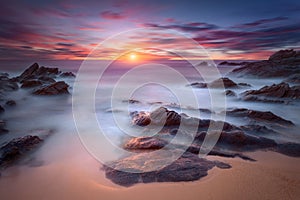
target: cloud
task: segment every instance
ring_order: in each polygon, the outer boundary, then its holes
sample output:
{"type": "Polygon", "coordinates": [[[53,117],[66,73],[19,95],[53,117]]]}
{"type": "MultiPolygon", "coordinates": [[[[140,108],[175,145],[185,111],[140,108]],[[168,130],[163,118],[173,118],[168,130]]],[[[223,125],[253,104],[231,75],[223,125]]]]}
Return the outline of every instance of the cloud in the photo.
{"type": "Polygon", "coordinates": [[[101,17],[105,19],[108,19],[117,20],[126,18],[126,16],[121,13],[110,11],[105,11],[101,12],[101,17]]]}
{"type": "Polygon", "coordinates": [[[277,22],[289,19],[286,17],[274,17],[276,18],[262,19],[258,20],[253,22],[241,24],[235,26],[232,28],[250,28],[255,27],[266,24],[271,23],[277,22]]]}
{"type": "Polygon", "coordinates": [[[146,27],[158,28],[167,29],[174,29],[185,32],[198,32],[208,30],[213,30],[217,28],[217,26],[215,25],[202,22],[192,22],[194,23],[180,24],[162,25],[151,23],[147,23],[143,25],[146,27]]]}

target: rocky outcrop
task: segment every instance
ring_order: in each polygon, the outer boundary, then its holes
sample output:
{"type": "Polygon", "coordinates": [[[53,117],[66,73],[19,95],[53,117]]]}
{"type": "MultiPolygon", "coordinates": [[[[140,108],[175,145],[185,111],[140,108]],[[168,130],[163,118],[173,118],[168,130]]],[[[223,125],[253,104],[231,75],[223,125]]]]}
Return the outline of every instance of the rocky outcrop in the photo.
{"type": "Polygon", "coordinates": [[[236,93],[233,91],[231,90],[227,90],[223,93],[227,96],[236,96],[236,93]]]}
{"type": "Polygon", "coordinates": [[[21,88],[30,88],[40,86],[42,85],[42,82],[38,80],[26,80],[22,82],[21,88]]]}
{"type": "Polygon", "coordinates": [[[64,81],[60,81],[55,83],[54,83],[50,85],[43,87],[34,91],[33,94],[38,95],[56,95],[65,94],[69,94],[68,88],[69,86],[64,81]]]}
{"type": "Polygon", "coordinates": [[[286,79],[283,81],[290,83],[296,84],[300,84],[300,74],[294,74],[290,76],[286,79]]]}
{"type": "Polygon", "coordinates": [[[274,124],[275,123],[277,124],[289,126],[290,125],[294,125],[293,122],[282,118],[276,115],[269,111],[259,111],[246,109],[242,108],[243,109],[238,108],[237,109],[227,110],[226,113],[227,115],[239,117],[247,117],[256,121],[261,122],[265,122],[274,124]]]}
{"type": "Polygon", "coordinates": [[[62,72],[60,76],[63,77],[72,77],[70,78],[76,77],[74,73],[70,72],[63,72],[63,74],[62,72]]]}
{"type": "Polygon", "coordinates": [[[252,86],[246,83],[236,83],[230,79],[226,77],[223,77],[209,83],[198,82],[192,83],[186,86],[190,86],[196,88],[237,88],[241,86],[243,86],[241,87],[248,86],[246,87],[252,86]]]}
{"type": "Polygon", "coordinates": [[[8,166],[17,160],[24,154],[37,147],[38,143],[39,145],[43,140],[41,139],[37,136],[27,135],[27,136],[16,138],[12,140],[0,148],[0,168],[4,168],[8,166]]]}
{"type": "Polygon", "coordinates": [[[240,76],[247,76],[270,77],[285,77],[283,78],[290,76],[294,74],[299,74],[300,72],[300,52],[297,52],[291,49],[292,50],[281,50],[277,52],[270,56],[268,60],[259,61],[257,62],[253,62],[246,64],[243,66],[233,70],[232,73],[233,74],[240,76]]]}
{"type": "Polygon", "coordinates": [[[290,87],[289,84],[283,82],[279,84],[274,84],[270,86],[266,86],[258,90],[253,90],[247,91],[243,94],[248,95],[261,95],[269,97],[284,98],[300,98],[300,86],[296,86],[290,87]]]}
{"type": "Polygon", "coordinates": [[[154,165],[159,162],[160,163],[164,163],[166,158],[162,154],[162,152],[158,153],[152,153],[150,158],[148,153],[140,153],[136,155],[118,160],[104,166],[103,168],[105,171],[106,177],[116,184],[128,187],[138,183],[165,182],[172,182],[195,181],[207,175],[207,171],[211,169],[215,166],[219,168],[226,169],[231,168],[231,166],[225,163],[217,161],[212,161],[198,157],[198,155],[187,152],[180,157],[169,165],[155,171],[145,172],[145,166],[147,169],[147,165],[154,165]]]}

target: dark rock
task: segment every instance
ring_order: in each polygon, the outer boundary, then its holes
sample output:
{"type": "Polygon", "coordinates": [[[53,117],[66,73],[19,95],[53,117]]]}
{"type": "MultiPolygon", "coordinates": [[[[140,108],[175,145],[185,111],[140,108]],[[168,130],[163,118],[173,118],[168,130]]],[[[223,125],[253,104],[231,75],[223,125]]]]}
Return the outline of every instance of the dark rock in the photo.
{"type": "Polygon", "coordinates": [[[296,84],[299,84],[300,82],[300,74],[294,74],[288,77],[288,78],[283,81],[296,84]]]}
{"type": "Polygon", "coordinates": [[[239,117],[246,117],[259,121],[271,123],[276,123],[282,125],[293,125],[293,122],[290,121],[282,118],[276,115],[269,111],[262,111],[250,110],[242,108],[243,109],[236,108],[238,109],[227,110],[226,113],[228,115],[239,117]]]}
{"type": "Polygon", "coordinates": [[[53,78],[45,76],[42,76],[38,78],[38,80],[43,82],[44,83],[55,83],[56,82],[53,78]]]}
{"type": "Polygon", "coordinates": [[[70,72],[65,72],[60,75],[62,77],[76,77],[74,73],[70,72]]]}
{"type": "Polygon", "coordinates": [[[227,96],[236,96],[236,93],[233,91],[231,90],[227,90],[223,93],[227,96]]]}
{"type": "Polygon", "coordinates": [[[249,90],[243,93],[242,94],[244,99],[253,96],[259,96],[277,98],[286,98],[299,99],[300,97],[300,86],[296,86],[290,87],[289,84],[283,82],[279,84],[274,84],[270,86],[265,86],[261,88],[258,90],[249,90]]]}
{"type": "Polygon", "coordinates": [[[194,82],[196,83],[192,83],[186,86],[190,86],[196,88],[207,88],[207,84],[206,83],[198,82],[194,82]]]}
{"type": "Polygon", "coordinates": [[[16,77],[17,80],[22,83],[23,81],[33,79],[37,79],[40,77],[48,77],[55,78],[60,72],[58,68],[53,68],[43,67],[45,66],[39,67],[40,66],[36,63],[35,63],[32,65],[23,72],[20,76],[16,77]]]}
{"type": "Polygon", "coordinates": [[[282,154],[293,157],[300,157],[300,144],[296,143],[284,143],[282,144],[278,144],[277,148],[274,150],[282,154]]]}
{"type": "Polygon", "coordinates": [[[266,60],[248,63],[243,66],[233,70],[231,74],[236,74],[240,76],[245,76],[272,77],[284,77],[284,78],[295,74],[299,74],[300,72],[300,52],[297,52],[293,50],[282,50],[277,52],[270,56],[269,60],[266,60]]]}
{"type": "Polygon", "coordinates": [[[216,166],[223,169],[227,169],[231,167],[230,165],[216,161],[210,161],[206,159],[200,158],[196,155],[191,153],[186,152],[179,158],[173,162],[169,165],[155,171],[147,172],[146,173],[144,169],[148,167],[147,165],[154,165],[159,162],[164,162],[165,158],[160,153],[152,154],[151,158],[148,153],[140,153],[136,155],[118,160],[110,163],[110,167],[106,166],[102,167],[105,171],[106,177],[115,183],[124,186],[131,186],[138,183],[163,182],[172,182],[193,181],[198,180],[203,177],[207,175],[207,171],[211,169],[216,166]]]}
{"type": "Polygon", "coordinates": [[[132,104],[138,104],[142,102],[139,101],[134,99],[130,99],[128,100],[124,100],[121,102],[132,104]]]}
{"type": "Polygon", "coordinates": [[[38,95],[54,95],[65,94],[69,94],[68,89],[69,86],[63,81],[58,81],[60,82],[57,82],[34,91],[33,94],[38,95]]]}
{"type": "Polygon", "coordinates": [[[224,61],[219,64],[217,65],[223,65],[238,66],[244,65],[250,62],[232,62],[224,61]]]}
{"type": "Polygon", "coordinates": [[[17,160],[24,154],[33,149],[40,143],[44,141],[37,136],[26,135],[28,136],[26,136],[18,138],[16,138],[12,140],[0,148],[0,168],[4,168],[11,164],[17,160]]]}
{"type": "Polygon", "coordinates": [[[238,87],[237,83],[236,83],[230,79],[226,77],[222,77],[224,78],[220,78],[208,84],[208,87],[215,88],[234,88],[238,87]]]}
{"type": "Polygon", "coordinates": [[[15,106],[16,104],[17,103],[13,100],[8,100],[6,103],[6,105],[11,106],[15,106]]]}
{"type": "Polygon", "coordinates": [[[248,133],[258,135],[268,135],[272,134],[274,135],[278,135],[279,133],[274,130],[269,128],[265,126],[254,124],[252,125],[245,125],[240,127],[242,130],[248,133]]]}
{"type": "Polygon", "coordinates": [[[5,110],[0,104],[0,113],[6,112],[5,111],[5,110]]]}
{"type": "Polygon", "coordinates": [[[238,86],[249,87],[251,87],[251,85],[247,83],[238,83],[238,86]]]}
{"type": "Polygon", "coordinates": [[[24,80],[22,83],[21,89],[22,88],[30,88],[40,86],[42,85],[42,82],[38,80],[24,80]]]}
{"type": "Polygon", "coordinates": [[[17,90],[19,88],[18,84],[10,79],[0,79],[0,92],[3,91],[1,92],[13,91],[17,90]]]}

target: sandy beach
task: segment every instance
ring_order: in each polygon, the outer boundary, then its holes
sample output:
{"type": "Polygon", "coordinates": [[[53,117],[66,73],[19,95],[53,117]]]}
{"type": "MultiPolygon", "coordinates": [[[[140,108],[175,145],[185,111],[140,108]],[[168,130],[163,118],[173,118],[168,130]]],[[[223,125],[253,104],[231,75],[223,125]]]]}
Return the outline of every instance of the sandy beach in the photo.
{"type": "Polygon", "coordinates": [[[99,171],[99,177],[92,177],[93,171],[99,169],[88,167],[88,165],[97,162],[92,159],[84,160],[84,164],[80,164],[71,159],[67,163],[61,163],[61,165],[49,165],[41,167],[30,168],[32,170],[24,169],[27,173],[22,172],[13,167],[7,170],[6,177],[1,178],[6,181],[0,181],[0,191],[2,199],[93,199],[107,199],[111,200],[124,199],[171,199],[176,200],[184,199],[188,200],[205,199],[296,199],[300,194],[299,188],[300,184],[299,166],[300,162],[300,158],[293,158],[272,152],[257,152],[248,154],[257,160],[257,162],[244,161],[240,159],[229,159],[210,156],[209,159],[217,159],[230,163],[233,167],[227,170],[222,170],[215,168],[209,171],[209,175],[201,180],[193,182],[177,183],[160,183],[140,184],[127,188],[115,185],[105,178],[103,171],[99,171]]]}

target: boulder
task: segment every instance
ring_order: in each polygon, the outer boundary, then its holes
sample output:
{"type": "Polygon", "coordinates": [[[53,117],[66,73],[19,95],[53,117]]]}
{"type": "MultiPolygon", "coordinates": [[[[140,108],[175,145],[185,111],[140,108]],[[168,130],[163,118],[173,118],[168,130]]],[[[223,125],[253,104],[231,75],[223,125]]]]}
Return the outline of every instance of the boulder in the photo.
{"type": "Polygon", "coordinates": [[[228,164],[217,161],[211,161],[203,158],[199,158],[198,155],[186,152],[180,157],[169,165],[157,170],[153,171],[146,171],[147,169],[153,167],[157,163],[165,163],[166,159],[173,159],[169,157],[165,158],[163,152],[155,153],[155,152],[151,154],[151,156],[147,153],[141,153],[112,162],[108,165],[104,165],[103,169],[105,170],[106,177],[116,184],[128,187],[138,183],[165,182],[174,182],[193,181],[198,180],[203,177],[207,176],[207,171],[211,169],[216,166],[225,170],[232,167],[228,164]]]}
{"type": "Polygon", "coordinates": [[[7,102],[6,100],[6,105],[11,106],[16,106],[16,102],[13,100],[8,100],[7,102]]]}
{"type": "Polygon", "coordinates": [[[64,72],[59,75],[62,77],[76,77],[74,73],[70,72],[64,72]]]}
{"type": "Polygon", "coordinates": [[[34,91],[33,94],[38,95],[56,95],[65,94],[69,94],[68,88],[69,86],[64,81],[60,81],[55,83],[54,83],[50,85],[43,87],[34,91]]]}
{"type": "Polygon", "coordinates": [[[223,93],[227,96],[236,96],[236,93],[233,91],[231,90],[227,90],[223,93]]]}

